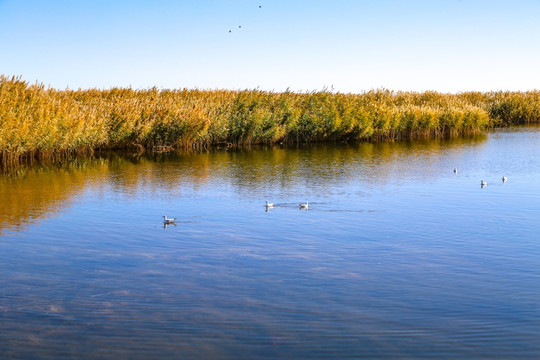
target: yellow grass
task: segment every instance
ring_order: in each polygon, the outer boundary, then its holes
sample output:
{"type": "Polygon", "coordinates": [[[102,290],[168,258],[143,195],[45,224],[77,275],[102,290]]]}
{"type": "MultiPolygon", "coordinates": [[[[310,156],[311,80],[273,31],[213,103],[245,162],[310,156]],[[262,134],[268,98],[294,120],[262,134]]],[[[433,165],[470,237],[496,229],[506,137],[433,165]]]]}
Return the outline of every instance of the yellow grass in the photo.
{"type": "Polygon", "coordinates": [[[118,88],[107,90],[62,90],[48,89],[40,84],[31,85],[19,78],[0,76],[0,157],[3,163],[17,162],[22,159],[53,158],[79,153],[88,153],[98,149],[146,149],[199,148],[222,144],[236,145],[281,142],[348,141],[372,141],[414,138],[454,136],[481,132],[487,128],[540,121],[540,91],[445,94],[434,92],[394,92],[386,90],[377,90],[356,94],[333,93],[326,91],[310,93],[212,90],[138,90],[118,88]]]}

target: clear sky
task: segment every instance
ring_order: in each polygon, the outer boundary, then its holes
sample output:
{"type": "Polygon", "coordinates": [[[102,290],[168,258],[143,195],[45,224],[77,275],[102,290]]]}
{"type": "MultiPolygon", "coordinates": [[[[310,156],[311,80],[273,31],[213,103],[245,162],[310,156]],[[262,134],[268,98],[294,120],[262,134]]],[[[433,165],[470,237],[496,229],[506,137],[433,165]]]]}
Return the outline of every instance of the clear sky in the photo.
{"type": "Polygon", "coordinates": [[[108,88],[112,87],[157,88],[249,89],[309,91],[332,87],[340,92],[360,92],[376,88],[419,91],[434,90],[443,92],[540,89],[540,0],[301,0],[176,0],[95,0],[91,1],[27,0],[0,0],[0,74],[21,76],[29,82],[39,81],[56,88],[108,88]]]}

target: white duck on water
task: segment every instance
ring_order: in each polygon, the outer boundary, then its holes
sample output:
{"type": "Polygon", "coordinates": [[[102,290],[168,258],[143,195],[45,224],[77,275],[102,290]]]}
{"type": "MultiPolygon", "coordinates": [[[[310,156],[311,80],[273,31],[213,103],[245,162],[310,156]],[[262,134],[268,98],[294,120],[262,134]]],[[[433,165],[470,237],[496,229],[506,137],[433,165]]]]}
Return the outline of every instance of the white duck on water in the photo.
{"type": "Polygon", "coordinates": [[[165,214],[163,217],[164,221],[163,219],[164,224],[171,224],[175,222],[176,218],[167,218],[167,217],[165,214]]]}
{"type": "Polygon", "coordinates": [[[266,205],[264,205],[268,208],[270,208],[274,207],[274,203],[269,203],[271,202],[266,201],[266,205]]]}
{"type": "Polygon", "coordinates": [[[300,203],[299,205],[300,209],[308,209],[309,204],[306,200],[306,203],[300,203]]]}

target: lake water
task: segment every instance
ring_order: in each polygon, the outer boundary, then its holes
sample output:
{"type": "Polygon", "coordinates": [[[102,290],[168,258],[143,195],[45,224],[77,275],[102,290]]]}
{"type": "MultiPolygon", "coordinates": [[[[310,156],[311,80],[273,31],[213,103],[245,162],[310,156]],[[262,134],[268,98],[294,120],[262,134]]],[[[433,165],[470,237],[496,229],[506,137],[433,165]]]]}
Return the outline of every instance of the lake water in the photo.
{"type": "Polygon", "coordinates": [[[152,156],[103,156],[56,166],[24,167],[0,176],[0,357],[8,359],[246,359],[269,358],[298,359],[397,358],[540,358],[540,126],[499,130],[474,138],[430,141],[257,148],[243,151],[218,151],[194,154],[156,154],[152,156]],[[178,217],[176,225],[164,227],[161,216],[178,217]],[[309,210],[300,210],[298,204],[309,200],[309,210]],[[276,203],[266,212],[265,200],[276,203]],[[480,180],[489,182],[481,189],[480,180]]]}

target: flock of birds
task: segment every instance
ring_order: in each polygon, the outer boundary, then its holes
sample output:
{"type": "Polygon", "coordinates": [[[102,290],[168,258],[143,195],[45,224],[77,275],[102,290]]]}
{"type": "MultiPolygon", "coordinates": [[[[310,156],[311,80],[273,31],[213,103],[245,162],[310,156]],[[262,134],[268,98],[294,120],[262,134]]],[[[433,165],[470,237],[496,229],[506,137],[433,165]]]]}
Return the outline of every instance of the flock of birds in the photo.
{"type": "MultiPolygon", "coordinates": [[[[176,225],[175,222],[177,218],[176,217],[172,218],[168,218],[165,214],[161,217],[163,218],[163,222],[165,227],[168,225],[176,225]]],[[[299,209],[304,210],[308,210],[309,206],[309,202],[307,201],[304,203],[299,203],[299,209]]],[[[266,201],[265,207],[267,212],[269,209],[274,207],[274,203],[273,203],[266,201]]]]}
{"type": "MultiPolygon", "coordinates": [[[[164,225],[174,225],[175,223],[176,218],[168,218],[165,214],[163,217],[163,221],[164,225]]],[[[307,201],[304,203],[299,203],[299,209],[306,210],[308,210],[309,206],[309,202],[307,201]]],[[[274,203],[267,201],[266,200],[265,207],[267,212],[269,209],[274,207],[274,203]]],[[[487,181],[481,180],[481,188],[483,188],[488,185],[487,181]]],[[[507,177],[503,175],[502,180],[503,184],[507,181],[507,177]]],[[[458,173],[458,169],[454,167],[454,173],[456,174],[458,173]]]]}
{"type": "MultiPolygon", "coordinates": [[[[169,225],[175,224],[175,222],[176,218],[168,218],[165,214],[163,217],[163,222],[165,225],[169,225]]],[[[300,209],[308,210],[310,204],[306,201],[305,203],[300,203],[299,206],[300,209]]],[[[274,203],[273,203],[266,201],[265,207],[268,212],[268,208],[269,209],[274,207],[274,203]]],[[[488,185],[487,181],[481,180],[481,188],[483,188],[488,185]]],[[[507,177],[503,175],[502,180],[503,184],[507,181],[507,177]]],[[[458,170],[457,168],[454,168],[454,173],[457,174],[458,170]]],[[[259,5],[259,9],[261,9],[263,5],[259,5]]],[[[240,24],[238,27],[240,30],[242,27],[240,24]]],[[[232,33],[232,30],[229,30],[229,33],[232,33]]]]}
{"type": "MultiPolygon", "coordinates": [[[[488,185],[488,182],[483,180],[481,180],[480,184],[482,189],[483,188],[488,185]]],[[[507,177],[505,176],[502,177],[502,181],[504,184],[507,180],[507,177]]],[[[458,170],[456,167],[454,170],[455,175],[456,173],[457,175],[458,170]]]]}
{"type": "MultiPolygon", "coordinates": [[[[237,27],[240,29],[243,27],[240,25],[237,27]]],[[[232,33],[232,29],[231,29],[227,32],[232,33]]],[[[257,6],[259,7],[260,10],[262,7],[262,5],[257,6]]]]}

